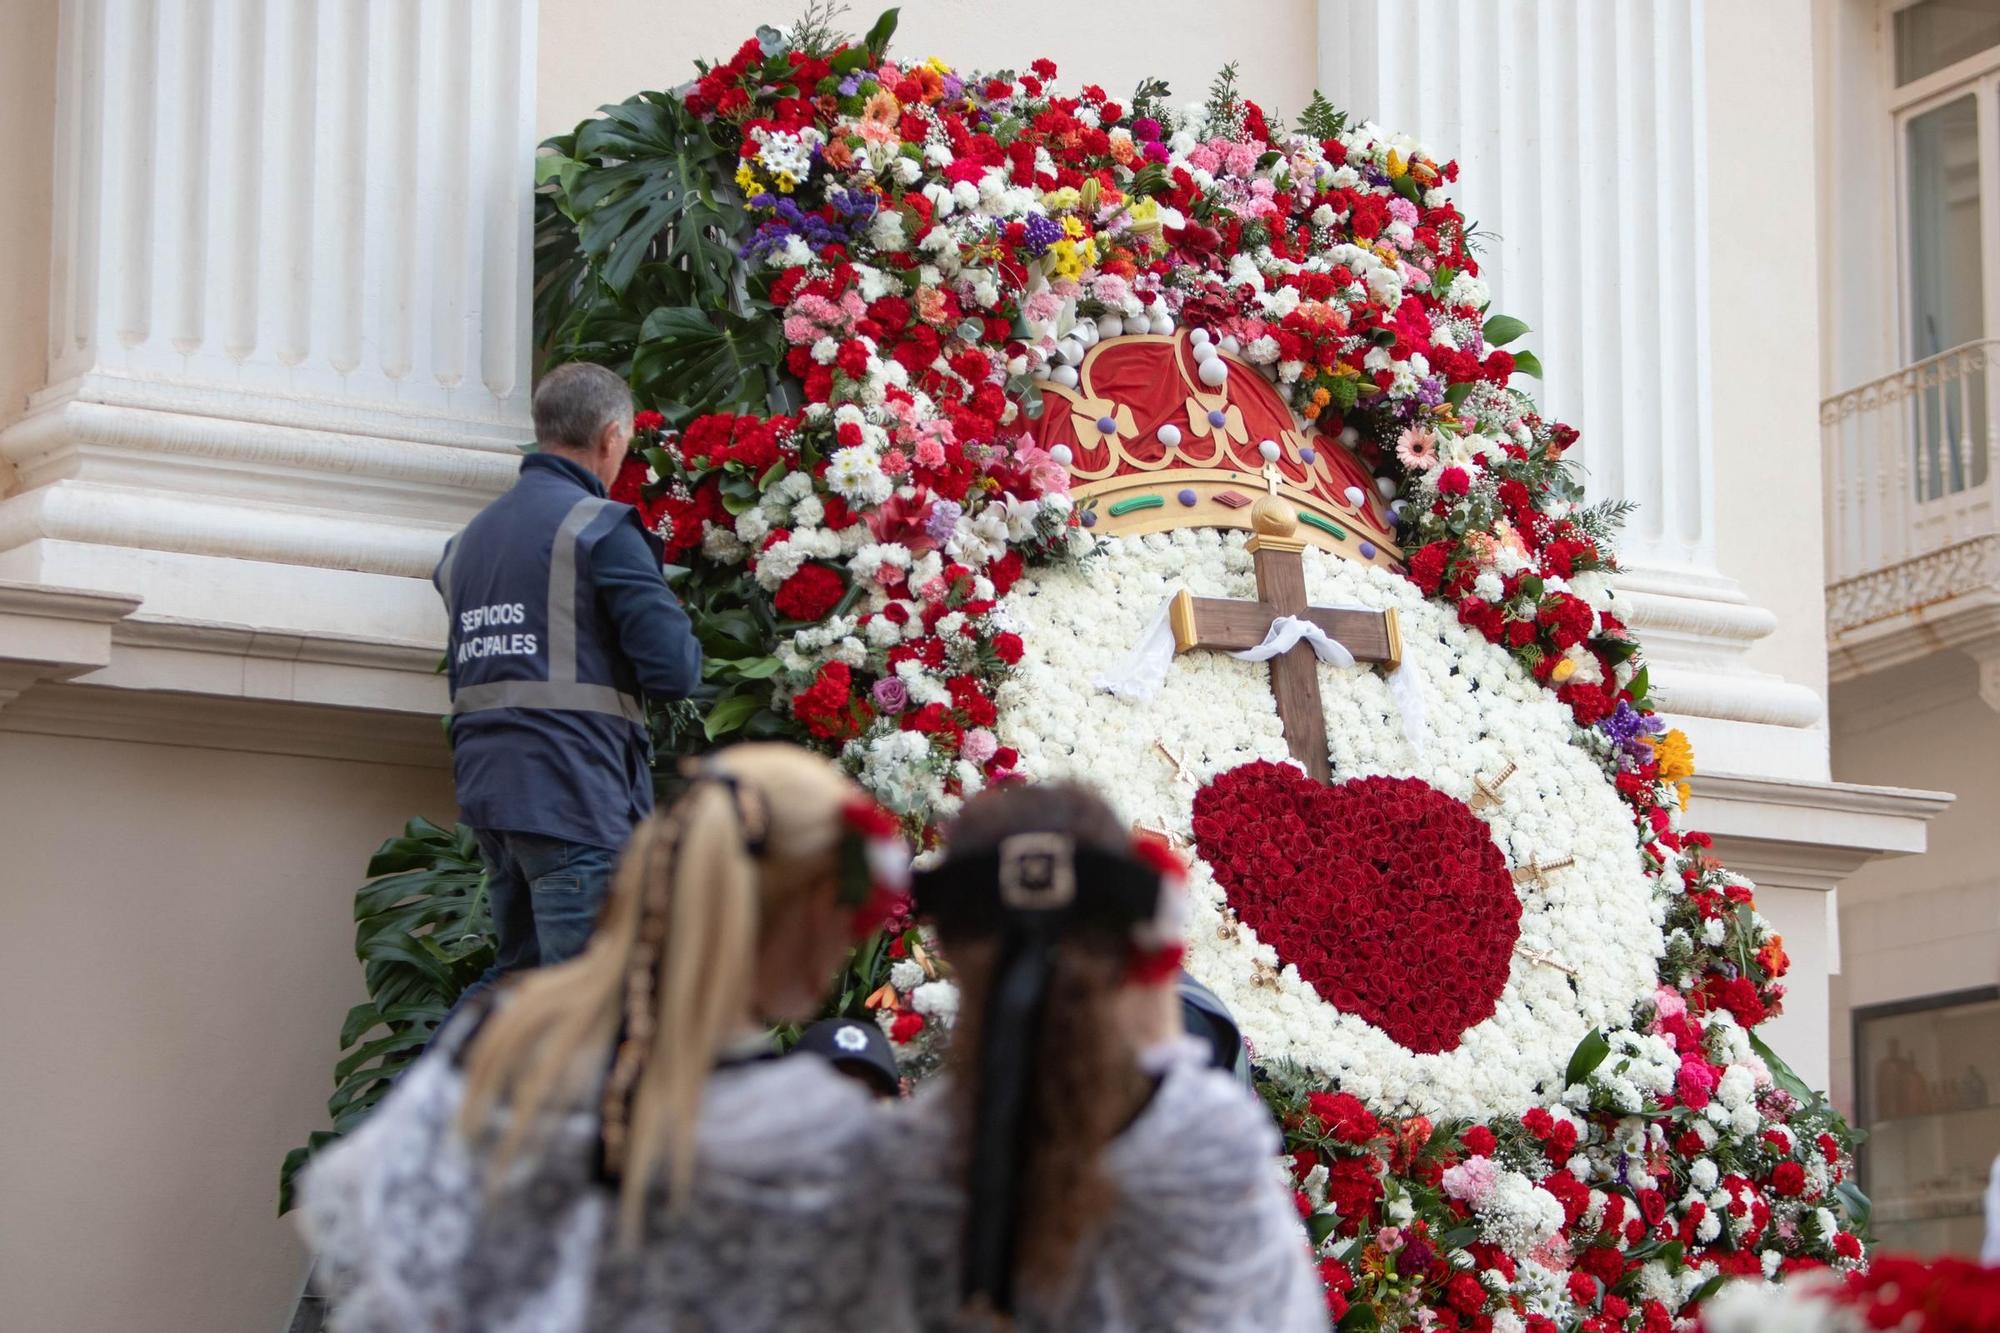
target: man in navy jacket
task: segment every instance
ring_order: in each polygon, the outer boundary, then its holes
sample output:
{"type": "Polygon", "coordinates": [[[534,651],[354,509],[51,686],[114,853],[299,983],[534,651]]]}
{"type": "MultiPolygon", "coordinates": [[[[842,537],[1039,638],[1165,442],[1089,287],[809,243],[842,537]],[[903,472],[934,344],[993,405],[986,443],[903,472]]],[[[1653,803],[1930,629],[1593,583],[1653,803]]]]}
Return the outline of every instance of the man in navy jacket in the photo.
{"type": "Polygon", "coordinates": [[[701,656],[687,616],[664,581],[660,546],[633,508],[606,498],[629,446],[634,405],[625,382],[599,365],[572,362],[548,373],[532,399],[537,450],[523,461],[518,481],[449,542],[433,577],[450,615],[447,663],[453,708],[451,731],[457,792],[463,819],[474,828],[485,864],[497,942],[497,961],[478,986],[500,974],[569,958],[581,949],[593,929],[617,850],[653,803],[650,738],[643,701],[687,698],[700,679],[701,656]]]}

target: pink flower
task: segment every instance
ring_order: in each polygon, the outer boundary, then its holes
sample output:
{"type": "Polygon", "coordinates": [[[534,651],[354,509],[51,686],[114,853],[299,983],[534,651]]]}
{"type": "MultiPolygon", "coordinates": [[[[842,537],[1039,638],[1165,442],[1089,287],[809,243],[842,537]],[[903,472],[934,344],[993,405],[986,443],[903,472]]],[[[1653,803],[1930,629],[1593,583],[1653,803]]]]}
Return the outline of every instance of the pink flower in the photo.
{"type": "Polygon", "coordinates": [[[975,764],[983,764],[994,756],[998,749],[998,740],[993,732],[985,728],[975,728],[965,733],[961,745],[961,757],[975,764]]]}
{"type": "Polygon", "coordinates": [[[1016,450],[1015,462],[1025,472],[1039,493],[1044,495],[1066,493],[1070,485],[1070,475],[1067,468],[1038,446],[1025,442],[1016,450]]]}
{"type": "Polygon", "coordinates": [[[942,466],[945,460],[944,447],[937,439],[924,439],[915,446],[914,457],[916,463],[919,467],[934,469],[942,466]]]}
{"type": "Polygon", "coordinates": [[[1465,1202],[1476,1208],[1482,1206],[1497,1184],[1498,1169],[1489,1157],[1479,1156],[1470,1158],[1444,1171],[1441,1178],[1441,1185],[1448,1196],[1465,1202]]]}
{"type": "Polygon", "coordinates": [[[1664,985],[1657,987],[1653,998],[1658,1019],[1664,1020],[1678,1018],[1686,1013],[1687,1008],[1685,999],[1679,991],[1664,985]]]}
{"type": "Polygon", "coordinates": [[[1438,464],[1437,444],[1435,434],[1427,427],[1412,427],[1404,430],[1398,438],[1396,452],[1398,459],[1405,467],[1414,471],[1428,472],[1438,464]]]}
{"type": "Polygon", "coordinates": [[[1676,1076],[1676,1088],[1682,1102],[1692,1110],[1700,1110],[1707,1106],[1718,1080],[1717,1073],[1713,1067],[1697,1057],[1684,1059],[1676,1076]]]}

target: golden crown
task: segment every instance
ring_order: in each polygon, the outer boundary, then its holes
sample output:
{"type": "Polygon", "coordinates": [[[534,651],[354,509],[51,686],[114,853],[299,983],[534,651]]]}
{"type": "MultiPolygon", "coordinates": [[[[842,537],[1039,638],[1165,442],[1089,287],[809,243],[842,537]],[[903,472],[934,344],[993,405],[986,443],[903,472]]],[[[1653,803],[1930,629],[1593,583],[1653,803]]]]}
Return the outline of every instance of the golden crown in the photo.
{"type": "Polygon", "coordinates": [[[1394,566],[1400,559],[1391,520],[1369,470],[1345,444],[1301,426],[1273,384],[1253,366],[1208,340],[1206,333],[1182,331],[1167,335],[1139,334],[1105,338],[1084,351],[1073,375],[1044,382],[1042,410],[1031,426],[1037,443],[1065,459],[1086,525],[1099,535],[1133,535],[1195,526],[1252,529],[1252,509],[1260,498],[1272,493],[1295,510],[1299,539],[1352,560],[1394,566]]]}

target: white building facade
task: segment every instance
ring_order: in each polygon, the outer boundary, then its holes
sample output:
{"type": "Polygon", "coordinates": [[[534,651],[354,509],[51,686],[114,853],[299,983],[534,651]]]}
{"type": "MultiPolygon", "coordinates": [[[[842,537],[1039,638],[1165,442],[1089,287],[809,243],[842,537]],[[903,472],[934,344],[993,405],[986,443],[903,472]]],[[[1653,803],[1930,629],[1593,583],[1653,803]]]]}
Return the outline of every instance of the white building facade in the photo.
{"type": "MultiPolygon", "coordinates": [[[[22,150],[0,268],[0,842],[0,1005],[11,1017],[0,1050],[15,1095],[0,1101],[0,1285],[23,1328],[281,1328],[299,1288],[304,1258],[274,1209],[277,1160],[322,1121],[337,1018],[358,995],[349,906],[367,851],[411,815],[452,816],[437,662],[444,622],[426,576],[445,537],[509,482],[528,423],[531,156],[538,140],[797,11],[637,0],[39,0],[0,49],[0,130],[22,150]]],[[[1869,250],[1870,281],[1901,281],[1846,220],[1850,138],[1814,112],[1857,43],[1881,54],[1876,0],[1768,0],[1721,15],[1702,0],[1255,0],[1227,12],[1190,0],[1090,6],[1053,25],[970,0],[906,4],[898,48],[996,67],[1044,56],[1111,88],[1157,73],[1191,94],[1230,56],[1253,97],[1290,114],[1314,89],[1461,159],[1467,211],[1495,237],[1485,259],[1498,306],[1534,325],[1551,411],[1581,428],[1594,488],[1642,505],[1625,543],[1629,616],[1650,646],[1657,692],[1698,746],[1697,819],[1761,891],[1793,957],[1793,989],[1772,1041],[1805,1075],[1854,1101],[1848,1013],[1932,993],[1883,979],[1890,927],[1911,904],[1993,930],[1993,881],[1971,876],[1986,821],[1925,788],[1993,793],[1994,748],[1967,743],[1981,662],[1915,620],[1906,657],[1840,609],[1866,564],[1837,579],[1831,660],[1821,551],[1848,520],[1822,517],[1821,397],[1907,365],[1908,340],[1850,348],[1820,334],[1895,317],[1904,288],[1852,294],[1822,276],[1869,250]],[[1932,817],[1967,840],[1964,868],[1921,890],[1938,856],[1857,866],[1921,849],[1932,817]],[[1921,743],[1904,744],[1913,700],[1931,700],[1921,743]]],[[[1917,103],[1897,101],[1876,127],[1885,162],[1917,103]]],[[[1962,460],[1951,495],[1991,494],[1990,474],[1962,460]]],[[[1993,95],[1973,72],[1980,126],[1993,126],[1993,95]]]]}
{"type": "Polygon", "coordinates": [[[1834,1095],[1871,1136],[1862,1160],[1880,1235],[1902,1248],[1976,1255],[1982,1229],[1980,1198],[2000,1141],[2000,830],[1991,816],[2000,798],[2000,505],[1996,505],[1995,440],[2000,428],[2000,139],[2000,5],[1962,0],[1820,0],[1814,17],[1820,116],[1821,427],[1825,452],[1827,604],[1834,773],[1953,789],[1959,801],[1932,824],[1927,856],[1860,870],[1842,890],[1843,970],[1833,983],[1834,1095]]]}

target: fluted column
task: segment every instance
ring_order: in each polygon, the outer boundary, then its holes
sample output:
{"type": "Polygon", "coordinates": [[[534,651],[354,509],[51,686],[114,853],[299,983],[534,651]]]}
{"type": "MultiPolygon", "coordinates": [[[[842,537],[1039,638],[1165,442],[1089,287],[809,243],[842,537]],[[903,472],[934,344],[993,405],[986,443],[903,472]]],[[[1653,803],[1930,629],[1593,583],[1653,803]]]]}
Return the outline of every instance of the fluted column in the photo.
{"type": "Polygon", "coordinates": [[[1620,544],[1626,613],[1649,645],[1657,694],[1731,770],[1819,778],[1827,773],[1821,701],[1811,689],[1749,668],[1741,658],[1778,624],[1718,563],[1710,273],[1708,101],[1705,0],[1321,0],[1319,35],[1321,84],[1336,104],[1418,140],[1464,167],[1456,197],[1477,228],[1477,251],[1496,309],[1526,320],[1547,376],[1536,392],[1550,414],[1580,428],[1590,492],[1638,502],[1620,544]]]}
{"type": "Polygon", "coordinates": [[[535,0],[61,0],[48,385],[0,442],[19,484],[0,505],[0,577],[141,595],[140,619],[167,617],[357,639],[423,642],[441,637],[441,615],[424,580],[444,537],[510,478],[528,414],[535,0]]]}

